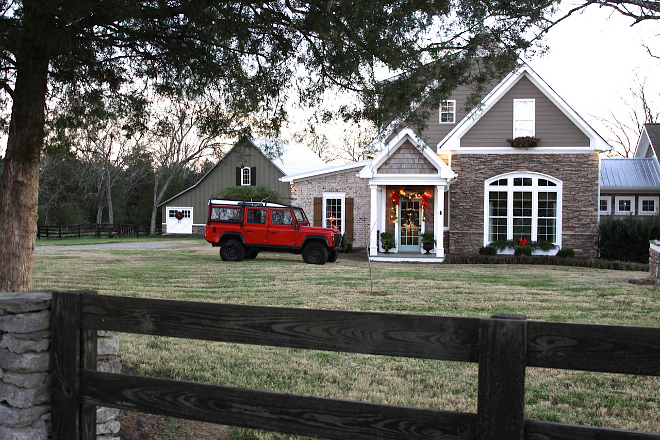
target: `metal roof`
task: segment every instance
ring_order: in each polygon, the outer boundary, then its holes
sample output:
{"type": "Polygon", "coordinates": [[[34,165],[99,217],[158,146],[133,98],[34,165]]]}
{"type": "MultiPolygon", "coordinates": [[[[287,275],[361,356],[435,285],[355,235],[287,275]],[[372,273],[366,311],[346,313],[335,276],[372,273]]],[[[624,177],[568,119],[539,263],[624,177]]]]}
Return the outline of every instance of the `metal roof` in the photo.
{"type": "Polygon", "coordinates": [[[601,158],[600,182],[601,188],[622,189],[649,189],[655,187],[660,188],[660,172],[656,159],[652,158],[601,158]]]}

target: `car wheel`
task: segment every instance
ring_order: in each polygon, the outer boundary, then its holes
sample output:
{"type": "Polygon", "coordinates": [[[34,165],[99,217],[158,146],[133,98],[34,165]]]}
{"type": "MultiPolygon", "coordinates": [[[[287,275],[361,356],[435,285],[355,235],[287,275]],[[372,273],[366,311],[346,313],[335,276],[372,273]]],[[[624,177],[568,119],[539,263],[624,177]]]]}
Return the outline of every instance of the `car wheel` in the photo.
{"type": "Polygon", "coordinates": [[[255,259],[257,256],[259,252],[258,249],[247,249],[245,253],[245,259],[255,259]]]}
{"type": "Polygon", "coordinates": [[[220,256],[223,261],[242,261],[245,256],[245,249],[240,241],[233,239],[228,239],[222,243],[220,251],[220,256]]]}
{"type": "Polygon", "coordinates": [[[329,252],[328,260],[326,261],[331,262],[336,262],[336,261],[338,257],[338,252],[337,250],[333,250],[329,252]]]}
{"type": "Polygon", "coordinates": [[[304,261],[309,264],[316,264],[320,265],[325,264],[329,257],[327,248],[322,244],[318,242],[313,242],[308,244],[303,248],[302,255],[304,261]]]}

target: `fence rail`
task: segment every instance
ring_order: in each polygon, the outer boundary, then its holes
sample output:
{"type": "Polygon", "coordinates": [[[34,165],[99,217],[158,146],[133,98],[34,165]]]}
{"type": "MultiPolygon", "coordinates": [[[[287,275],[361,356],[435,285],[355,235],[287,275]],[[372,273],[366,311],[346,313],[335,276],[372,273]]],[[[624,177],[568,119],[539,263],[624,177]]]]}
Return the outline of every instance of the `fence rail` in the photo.
{"type": "Polygon", "coordinates": [[[80,224],[72,225],[42,225],[37,227],[37,238],[46,238],[44,239],[56,238],[60,239],[90,237],[137,236],[141,234],[145,235],[149,233],[149,226],[140,225],[135,223],[123,222],[117,223],[80,224]]]}
{"type": "Polygon", "coordinates": [[[52,391],[54,439],[92,439],[96,406],[105,406],[201,421],[327,438],[374,439],[550,439],[583,440],[587,439],[660,440],[660,434],[526,420],[524,414],[525,370],[527,366],[660,376],[660,328],[555,323],[528,321],[519,315],[497,315],[491,319],[463,318],[228,305],[103,296],[87,292],[56,292],[53,297],[52,391]],[[93,371],[97,329],[142,334],[272,346],[448,360],[479,363],[477,414],[349,401],[93,371]]]}

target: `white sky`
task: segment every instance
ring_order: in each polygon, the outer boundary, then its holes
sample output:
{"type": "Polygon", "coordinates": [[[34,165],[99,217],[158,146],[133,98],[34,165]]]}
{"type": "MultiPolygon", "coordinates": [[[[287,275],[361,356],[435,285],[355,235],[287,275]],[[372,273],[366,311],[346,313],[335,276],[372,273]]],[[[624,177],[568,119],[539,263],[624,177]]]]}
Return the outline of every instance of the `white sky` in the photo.
{"type": "Polygon", "coordinates": [[[633,21],[610,9],[591,6],[585,13],[570,17],[549,32],[546,41],[549,50],[545,55],[527,60],[530,65],[560,96],[605,138],[609,136],[609,131],[599,123],[596,117],[609,118],[610,114],[625,115],[630,111],[624,100],[633,105],[630,89],[638,90],[637,84],[646,80],[647,89],[657,111],[660,111],[660,59],[651,57],[644,45],[648,46],[655,55],[660,57],[660,24],[657,20],[630,26],[633,21]]]}

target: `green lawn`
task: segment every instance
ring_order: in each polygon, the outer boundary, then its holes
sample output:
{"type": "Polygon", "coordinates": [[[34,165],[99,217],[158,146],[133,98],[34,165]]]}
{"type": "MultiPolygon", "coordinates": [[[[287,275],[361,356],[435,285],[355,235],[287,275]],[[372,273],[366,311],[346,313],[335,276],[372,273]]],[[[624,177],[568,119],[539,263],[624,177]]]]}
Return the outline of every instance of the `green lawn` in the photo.
{"type": "MultiPolygon", "coordinates": [[[[366,260],[349,259],[340,254],[338,261],[321,266],[306,265],[298,255],[263,253],[255,260],[236,263],[221,262],[217,250],[201,240],[180,240],[168,248],[148,250],[122,250],[36,249],[34,289],[94,289],[103,294],[239,304],[483,317],[499,312],[526,314],[527,319],[649,326],[660,326],[660,289],[654,286],[630,284],[629,279],[646,280],[648,273],[552,266],[448,265],[372,263],[371,268],[366,260]]],[[[120,355],[126,372],[306,394],[451,410],[476,412],[477,365],[460,363],[354,355],[161,338],[122,334],[120,355]]],[[[527,418],[660,432],[660,378],[655,378],[528,368],[527,373],[527,418]]],[[[230,439],[292,438],[237,429],[230,439]]]]}

